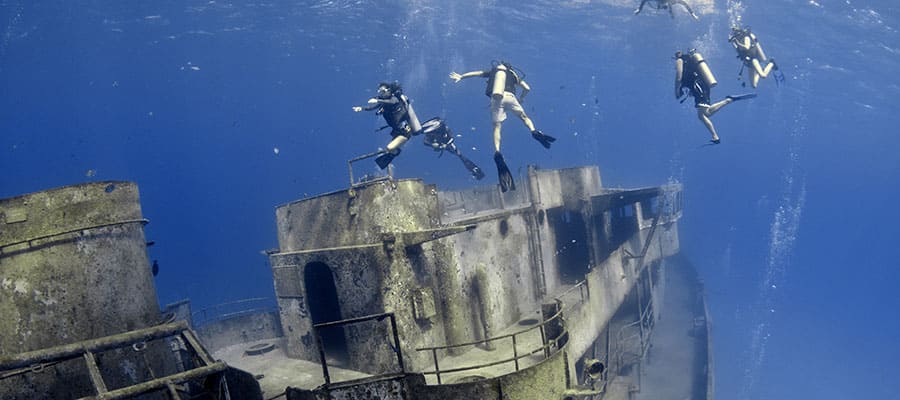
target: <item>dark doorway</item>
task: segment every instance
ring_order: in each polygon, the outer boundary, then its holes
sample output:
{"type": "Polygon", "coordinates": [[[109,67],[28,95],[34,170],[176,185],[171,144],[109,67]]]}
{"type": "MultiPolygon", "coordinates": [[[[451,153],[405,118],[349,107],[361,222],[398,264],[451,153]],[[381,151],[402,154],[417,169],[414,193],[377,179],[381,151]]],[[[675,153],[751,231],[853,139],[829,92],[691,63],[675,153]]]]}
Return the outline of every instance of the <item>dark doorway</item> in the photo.
{"type": "MultiPolygon", "coordinates": [[[[304,272],[304,280],[310,316],[313,324],[342,320],[342,316],[333,273],[325,263],[315,262],[307,265],[304,272]]],[[[319,330],[326,355],[330,363],[345,364],[349,358],[348,355],[346,337],[342,327],[327,327],[319,330]]]]}
{"type": "Polygon", "coordinates": [[[589,271],[591,263],[587,231],[585,221],[581,213],[568,210],[561,207],[547,210],[547,219],[553,228],[556,238],[556,256],[561,282],[569,284],[574,283],[584,279],[585,274],[589,271]]]}

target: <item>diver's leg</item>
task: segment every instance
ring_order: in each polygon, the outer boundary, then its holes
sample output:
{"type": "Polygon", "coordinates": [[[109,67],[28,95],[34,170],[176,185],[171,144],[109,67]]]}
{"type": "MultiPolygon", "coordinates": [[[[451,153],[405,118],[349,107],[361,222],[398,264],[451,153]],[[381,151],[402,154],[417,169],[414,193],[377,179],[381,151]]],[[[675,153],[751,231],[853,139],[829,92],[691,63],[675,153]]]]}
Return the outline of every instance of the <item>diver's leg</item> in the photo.
{"type": "Polygon", "coordinates": [[[774,62],[769,62],[765,68],[761,67],[760,61],[755,58],[751,60],[753,69],[761,78],[767,78],[768,74],[770,73],[774,66],[774,62]]]}
{"type": "Polygon", "coordinates": [[[493,132],[493,136],[495,148],[495,151],[498,152],[500,151],[501,135],[501,130],[502,122],[496,122],[494,123],[493,132]]]}
{"type": "Polygon", "coordinates": [[[386,147],[387,152],[392,152],[404,144],[408,141],[408,137],[401,135],[397,135],[386,147]]]}
{"type": "MultiPolygon", "coordinates": [[[[687,11],[691,16],[693,18],[696,20],[699,20],[699,18],[693,11],[687,3],[683,0],[674,0],[673,3],[681,4],[687,11]]],[[[672,7],[670,5],[670,11],[672,7]]]]}
{"type": "Polygon", "coordinates": [[[521,119],[530,132],[535,130],[533,122],[527,115],[522,107],[514,97],[510,96],[513,100],[503,105],[507,107],[521,119]]]}
{"type": "Polygon", "coordinates": [[[726,98],[709,106],[703,108],[703,113],[708,117],[710,117],[719,111],[723,107],[733,102],[734,100],[730,98],[726,98]]]}
{"type": "Polygon", "coordinates": [[[386,147],[384,153],[374,159],[376,163],[381,169],[387,168],[394,158],[399,155],[401,151],[400,147],[409,139],[403,135],[397,135],[386,147]]]}
{"type": "Polygon", "coordinates": [[[491,109],[493,125],[493,134],[495,149],[496,153],[500,151],[501,133],[501,127],[506,118],[506,113],[503,106],[503,98],[492,97],[491,104],[491,109]]]}
{"type": "Polygon", "coordinates": [[[644,6],[649,0],[642,0],[639,6],[634,12],[635,15],[640,13],[642,10],[644,6]]]}
{"type": "Polygon", "coordinates": [[[515,95],[509,92],[505,92],[503,96],[501,105],[502,109],[511,111],[513,113],[521,119],[530,132],[535,130],[534,125],[532,121],[526,114],[523,108],[519,102],[515,95]]]}
{"type": "Polygon", "coordinates": [[[709,106],[698,106],[697,108],[698,114],[697,112],[698,117],[703,123],[707,128],[711,134],[712,138],[711,140],[715,143],[718,143],[720,139],[717,134],[716,130],[710,118],[708,118],[712,115],[708,113],[709,106]]]}
{"type": "Polygon", "coordinates": [[[411,104],[408,104],[407,109],[407,115],[406,117],[408,126],[409,126],[411,135],[415,135],[419,133],[422,129],[421,124],[411,104]]]}

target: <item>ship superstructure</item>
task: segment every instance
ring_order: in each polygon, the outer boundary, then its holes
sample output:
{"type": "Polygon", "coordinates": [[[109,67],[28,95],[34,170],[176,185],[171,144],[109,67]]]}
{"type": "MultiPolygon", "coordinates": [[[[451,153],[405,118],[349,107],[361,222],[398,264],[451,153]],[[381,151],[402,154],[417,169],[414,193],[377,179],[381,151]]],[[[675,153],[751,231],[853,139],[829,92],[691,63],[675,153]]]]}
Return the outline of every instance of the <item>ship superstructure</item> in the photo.
{"type": "MultiPolygon", "coordinates": [[[[689,398],[712,399],[708,346],[708,326],[695,278],[669,270],[679,251],[678,223],[682,207],[682,187],[676,184],[636,189],[604,188],[596,166],[545,170],[529,167],[517,190],[503,193],[493,186],[445,192],[418,179],[381,178],[351,185],[348,189],[290,202],[276,208],[278,248],[268,251],[275,291],[275,309],[257,308],[255,302],[235,303],[243,312],[193,312],[200,350],[212,364],[221,361],[234,371],[230,387],[267,398],[308,399],[514,399],[637,398],[660,388],[642,363],[651,352],[658,360],[678,360],[682,373],[694,376],[688,384],[689,398]],[[684,320],[686,338],[653,333],[669,293],[687,289],[691,296],[682,296],[684,320]],[[688,355],[671,355],[653,341],[655,337],[685,341],[688,355]],[[667,281],[688,282],[668,289],[667,281]],[[249,375],[254,386],[242,389],[249,375]]],[[[166,314],[190,320],[189,302],[168,306],[166,314]]],[[[0,371],[10,355],[0,351],[0,371]]],[[[0,268],[0,280],[12,279],[0,268]]],[[[126,332],[139,327],[119,325],[126,332]]]]}

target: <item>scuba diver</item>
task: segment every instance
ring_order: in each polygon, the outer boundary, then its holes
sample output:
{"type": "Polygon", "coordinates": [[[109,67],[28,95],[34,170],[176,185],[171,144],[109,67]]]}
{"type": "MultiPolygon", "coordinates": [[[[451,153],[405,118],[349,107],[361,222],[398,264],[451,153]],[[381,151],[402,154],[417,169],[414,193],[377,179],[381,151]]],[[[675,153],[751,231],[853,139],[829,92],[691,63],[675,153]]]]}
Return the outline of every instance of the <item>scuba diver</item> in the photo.
{"type": "MultiPolygon", "coordinates": [[[[745,67],[747,68],[752,87],[757,88],[760,78],[767,78],[771,71],[776,71],[779,69],[774,59],[767,60],[766,56],[758,41],[756,36],[750,31],[750,27],[742,28],[734,26],[728,40],[737,51],[737,58],[741,60],[743,64],[738,74],[739,80],[745,67]],[[767,61],[769,62],[764,68],[761,64],[767,61]]],[[[776,76],[776,83],[783,81],[784,77],[780,74],[776,76]]],[[[741,86],[746,86],[743,82],[741,86]]]]}
{"type": "Polygon", "coordinates": [[[351,109],[355,112],[376,110],[376,114],[382,115],[388,125],[382,128],[392,127],[391,135],[393,139],[387,146],[383,154],[376,158],[376,162],[381,169],[385,169],[400,152],[400,147],[412,136],[419,133],[422,128],[408,98],[403,94],[401,85],[396,82],[389,83],[381,82],[377,89],[378,96],[368,99],[368,106],[356,106],[351,109]]]}
{"type": "Polygon", "coordinates": [[[671,17],[674,18],[674,13],[673,9],[675,4],[679,4],[683,6],[695,21],[700,19],[693,11],[687,3],[683,0],[642,0],[639,6],[634,12],[635,15],[639,14],[642,10],[645,4],[651,1],[655,1],[655,8],[658,10],[663,10],[667,9],[669,12],[671,17]]]}
{"type": "Polygon", "coordinates": [[[723,107],[735,101],[740,100],[754,98],[756,94],[748,94],[727,96],[721,101],[711,104],[711,88],[715,86],[717,82],[711,71],[700,53],[693,49],[686,54],[678,50],[675,54],[676,73],[675,88],[675,97],[683,102],[687,99],[683,89],[688,89],[687,95],[693,96],[698,117],[712,134],[711,144],[720,144],[720,139],[710,118],[723,107]]]}
{"type": "Polygon", "coordinates": [[[448,151],[460,158],[464,165],[475,178],[479,180],[485,176],[481,168],[463,155],[454,143],[454,139],[450,130],[440,118],[436,117],[428,120],[424,124],[420,124],[408,98],[402,92],[402,88],[398,82],[388,83],[383,82],[379,84],[377,97],[370,99],[367,107],[357,106],[352,108],[354,112],[377,110],[375,114],[381,114],[384,118],[388,125],[380,129],[392,128],[391,135],[393,139],[386,147],[385,153],[377,157],[375,161],[381,169],[385,169],[400,152],[400,147],[408,141],[410,137],[423,133],[425,134],[425,145],[430,147],[439,152],[448,151]]]}
{"type": "Polygon", "coordinates": [[[431,148],[442,155],[444,151],[448,151],[459,158],[475,179],[479,180],[483,179],[485,175],[481,168],[463,155],[454,142],[455,141],[451,130],[441,118],[434,117],[422,124],[424,136],[423,144],[431,148]]]}
{"type": "Polygon", "coordinates": [[[491,110],[493,125],[493,134],[495,149],[494,160],[497,167],[501,191],[515,190],[515,183],[511,174],[500,151],[501,135],[501,127],[506,118],[506,110],[511,111],[519,117],[530,131],[533,138],[548,150],[556,139],[535,128],[532,120],[528,117],[520,104],[530,90],[530,86],[522,79],[523,74],[505,61],[501,61],[488,70],[473,71],[462,74],[451,72],[449,76],[456,84],[462,79],[473,77],[480,77],[487,78],[486,95],[491,98],[491,110]],[[522,92],[517,99],[516,92],[518,87],[522,87],[522,92]]]}

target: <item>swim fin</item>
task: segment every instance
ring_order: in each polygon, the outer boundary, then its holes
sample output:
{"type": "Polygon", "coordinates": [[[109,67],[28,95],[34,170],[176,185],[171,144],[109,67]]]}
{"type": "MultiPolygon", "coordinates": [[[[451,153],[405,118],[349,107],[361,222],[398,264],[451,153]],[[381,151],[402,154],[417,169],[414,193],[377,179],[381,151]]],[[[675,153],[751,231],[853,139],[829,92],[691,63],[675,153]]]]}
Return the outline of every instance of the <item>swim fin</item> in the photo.
{"type": "Polygon", "coordinates": [[[532,135],[534,139],[540,142],[546,149],[550,148],[552,143],[555,142],[556,138],[545,134],[541,131],[536,129],[532,131],[532,135]]]}
{"type": "Polygon", "coordinates": [[[498,175],[500,187],[502,192],[506,192],[510,190],[515,190],[515,185],[514,180],[511,173],[506,164],[502,155],[499,151],[495,152],[494,159],[496,165],[498,170],[498,175]]]}
{"type": "Polygon", "coordinates": [[[485,175],[481,168],[479,167],[473,162],[467,158],[459,154],[459,157],[465,166],[476,180],[484,179],[485,175]]]}
{"type": "Polygon", "coordinates": [[[382,169],[385,169],[400,152],[401,151],[399,148],[392,151],[387,152],[379,156],[375,160],[376,164],[382,169]]]}
{"type": "Polygon", "coordinates": [[[729,99],[733,101],[737,101],[747,99],[751,99],[757,97],[757,93],[746,93],[748,94],[734,95],[730,95],[725,97],[729,99]]]}

